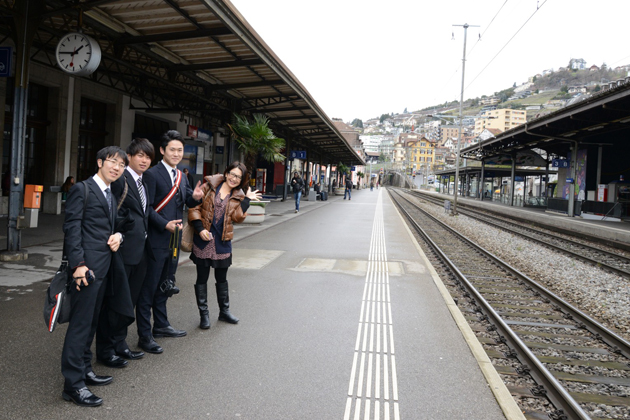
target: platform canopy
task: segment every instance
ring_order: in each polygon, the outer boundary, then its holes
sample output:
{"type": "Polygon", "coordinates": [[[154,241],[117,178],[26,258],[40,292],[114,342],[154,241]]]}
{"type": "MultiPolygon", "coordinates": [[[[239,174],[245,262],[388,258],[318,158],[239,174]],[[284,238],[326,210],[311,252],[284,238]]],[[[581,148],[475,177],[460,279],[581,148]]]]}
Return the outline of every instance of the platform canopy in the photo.
{"type": "MultiPolygon", "coordinates": [[[[98,40],[104,56],[98,69],[90,78],[94,81],[117,89],[144,103],[142,110],[156,113],[173,112],[202,118],[210,125],[220,126],[231,121],[233,112],[246,114],[263,113],[271,119],[272,127],[278,136],[290,139],[292,144],[311,149],[311,156],[322,156],[329,163],[364,164],[363,160],[335,127],[330,119],[298,80],[240,14],[228,0],[17,0],[28,1],[30,22],[37,26],[31,58],[35,62],[56,67],[54,55],[56,44],[64,34],[79,29],[98,40]]],[[[12,37],[12,18],[16,18],[15,0],[0,0],[0,11],[6,24],[0,25],[0,34],[12,37]]]]}
{"type": "Polygon", "coordinates": [[[605,146],[619,147],[626,143],[630,135],[630,77],[615,83],[619,85],[547,115],[532,120],[523,125],[514,128],[489,139],[461,150],[461,157],[475,160],[500,161],[503,156],[520,156],[526,150],[544,149],[550,156],[566,157],[570,147],[577,143],[578,147],[605,146]]]}

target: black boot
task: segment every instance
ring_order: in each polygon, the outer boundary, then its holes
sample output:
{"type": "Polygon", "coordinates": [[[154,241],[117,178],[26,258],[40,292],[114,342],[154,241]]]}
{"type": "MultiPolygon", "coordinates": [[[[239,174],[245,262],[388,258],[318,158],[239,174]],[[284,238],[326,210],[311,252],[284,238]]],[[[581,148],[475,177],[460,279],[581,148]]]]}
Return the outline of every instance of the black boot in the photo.
{"type": "Polygon", "coordinates": [[[218,320],[234,324],[238,323],[239,319],[235,317],[230,313],[229,306],[229,294],[228,285],[227,281],[222,283],[216,283],[217,299],[220,310],[218,320]]]}
{"type": "Polygon", "coordinates": [[[200,323],[199,327],[202,329],[209,329],[210,327],[209,314],[207,298],[207,284],[194,284],[197,305],[199,309],[200,317],[200,323]]]}

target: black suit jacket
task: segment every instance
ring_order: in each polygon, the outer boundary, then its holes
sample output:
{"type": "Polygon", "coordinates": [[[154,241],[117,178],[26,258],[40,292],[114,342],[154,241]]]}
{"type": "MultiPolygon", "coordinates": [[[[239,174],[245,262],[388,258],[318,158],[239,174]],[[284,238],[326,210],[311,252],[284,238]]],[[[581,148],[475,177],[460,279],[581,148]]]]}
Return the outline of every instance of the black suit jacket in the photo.
{"type": "Polygon", "coordinates": [[[149,214],[154,211],[150,205],[151,201],[151,197],[147,188],[145,186],[146,204],[146,211],[143,209],[137,185],[132,174],[126,169],[123,174],[116,182],[112,183],[112,190],[117,199],[120,199],[123,193],[125,182],[128,186],[128,191],[119,211],[119,217],[130,217],[134,222],[132,228],[124,233],[124,240],[118,252],[121,256],[125,265],[136,265],[140,263],[144,251],[146,250],[150,258],[153,259],[153,255],[150,244],[147,240],[149,223],[149,214]]]}
{"type": "Polygon", "coordinates": [[[154,249],[168,249],[172,233],[165,229],[169,221],[183,219],[183,207],[184,203],[189,207],[194,207],[202,203],[192,198],[193,191],[187,180],[183,173],[179,189],[177,193],[159,213],[153,210],[168,194],[172,187],[172,175],[161,162],[156,165],[145,172],[143,177],[148,194],[151,198],[150,205],[153,208],[149,215],[149,222],[148,239],[154,249]]]}
{"type": "Polygon", "coordinates": [[[109,270],[112,253],[107,243],[110,237],[114,232],[114,214],[117,204],[116,198],[112,193],[112,211],[110,212],[106,198],[94,179],[90,177],[86,182],[88,187],[88,201],[84,212],[85,189],[83,183],[77,183],[70,190],[66,202],[65,219],[63,227],[65,236],[64,241],[64,247],[70,267],[74,269],[80,265],[84,265],[93,270],[96,278],[105,278],[109,270]]]}

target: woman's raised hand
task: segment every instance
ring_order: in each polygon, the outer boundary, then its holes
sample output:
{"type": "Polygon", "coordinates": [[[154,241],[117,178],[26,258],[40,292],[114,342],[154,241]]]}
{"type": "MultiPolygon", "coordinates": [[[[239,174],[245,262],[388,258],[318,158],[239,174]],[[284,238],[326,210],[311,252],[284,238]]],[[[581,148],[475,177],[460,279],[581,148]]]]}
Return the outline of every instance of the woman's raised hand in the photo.
{"type": "Polygon", "coordinates": [[[250,187],[246,195],[250,200],[255,201],[260,201],[261,197],[262,199],[262,194],[257,190],[252,191],[250,187]]]}

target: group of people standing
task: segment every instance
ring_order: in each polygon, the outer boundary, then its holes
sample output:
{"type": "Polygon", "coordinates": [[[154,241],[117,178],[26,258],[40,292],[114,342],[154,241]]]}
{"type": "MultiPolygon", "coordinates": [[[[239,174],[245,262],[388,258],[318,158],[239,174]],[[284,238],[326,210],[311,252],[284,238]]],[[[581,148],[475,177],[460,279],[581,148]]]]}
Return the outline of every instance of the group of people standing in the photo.
{"type": "Polygon", "coordinates": [[[148,353],[159,354],[164,351],[154,338],[186,336],[186,331],[174,328],[168,319],[167,299],[179,291],[174,280],[179,258],[177,229],[182,229],[184,205],[188,206],[188,220],[195,230],[193,250],[190,257],[197,266],[195,294],[200,316],[200,328],[210,328],[207,286],[210,270],[214,267],[220,320],[235,324],[239,320],[230,313],[227,272],[232,256],[233,223],[243,222],[250,200],[259,201],[261,194],[248,188],[247,168],[239,162],[231,163],[223,173],[205,178],[206,183],[194,185],[177,167],[183,157],[184,143],[180,132],[171,129],[162,136],[160,151],[163,160],[150,168],[155,153],[153,145],[146,139],[134,139],[125,151],[115,146],[104,147],[96,155],[98,170],[94,176],[71,187],[67,196],[64,226],[64,254],[72,270],[70,319],[62,352],[62,373],[65,379],[62,397],[81,406],[99,406],[104,401],[92,393],[88,387],[111,384],[113,377],[97,375],[93,370],[91,345],[96,335],[96,359],[107,367],[122,368],[148,353]],[[139,351],[131,350],[126,341],[128,328],[136,318],[139,351]]]}

